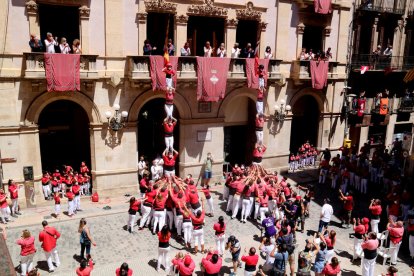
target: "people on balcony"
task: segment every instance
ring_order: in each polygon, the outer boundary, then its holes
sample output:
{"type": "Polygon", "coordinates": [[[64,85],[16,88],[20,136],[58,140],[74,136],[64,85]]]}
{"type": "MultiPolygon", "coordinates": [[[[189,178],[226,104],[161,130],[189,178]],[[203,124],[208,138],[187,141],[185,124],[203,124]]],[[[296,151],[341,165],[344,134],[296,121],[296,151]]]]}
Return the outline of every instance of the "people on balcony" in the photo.
{"type": "Polygon", "coordinates": [[[241,51],[240,56],[242,58],[254,58],[255,54],[254,56],[255,52],[254,49],[252,49],[251,43],[247,43],[246,47],[241,51]]]}
{"type": "Polygon", "coordinates": [[[217,50],[217,57],[223,58],[227,56],[226,50],[225,48],[225,44],[223,43],[221,43],[219,48],[217,50]]]}
{"type": "Polygon", "coordinates": [[[57,39],[58,41],[58,37],[53,38],[53,37],[52,33],[48,32],[47,34],[47,38],[45,40],[46,53],[55,53],[55,46],[58,46],[57,39]]]}
{"type": "Polygon", "coordinates": [[[204,57],[211,57],[213,52],[214,52],[214,50],[211,46],[209,41],[206,41],[204,48],[204,57]]]}
{"type": "Polygon", "coordinates": [[[236,42],[233,47],[231,51],[231,58],[239,58],[241,49],[239,47],[239,43],[236,42]]]}
{"type": "Polygon", "coordinates": [[[146,55],[152,55],[154,51],[156,51],[157,48],[154,46],[153,48],[150,42],[150,40],[146,39],[144,42],[143,50],[143,54],[146,55]]]}
{"type": "Polygon", "coordinates": [[[303,61],[305,60],[309,60],[309,56],[307,52],[306,53],[306,48],[302,48],[302,50],[299,56],[299,60],[303,61]]]}
{"type": "Polygon", "coordinates": [[[43,45],[41,41],[35,34],[31,34],[30,36],[29,45],[31,49],[31,52],[43,52],[43,45]]]}
{"type": "Polygon", "coordinates": [[[169,56],[174,56],[175,52],[175,45],[174,47],[172,39],[168,39],[168,44],[167,42],[166,48],[165,50],[167,51],[169,56]]]}
{"type": "Polygon", "coordinates": [[[325,59],[330,60],[328,59],[332,59],[333,56],[332,55],[331,47],[328,47],[328,48],[325,53],[325,59]]]}
{"type": "Polygon", "coordinates": [[[272,54],[271,47],[269,46],[267,46],[265,50],[264,57],[266,59],[271,59],[273,56],[273,52],[272,54]]]}
{"type": "Polygon", "coordinates": [[[59,46],[60,50],[61,53],[64,54],[68,54],[72,51],[69,45],[66,40],[66,38],[62,37],[61,40],[61,42],[59,46]]]}
{"type": "Polygon", "coordinates": [[[389,44],[387,48],[385,49],[383,53],[384,57],[389,58],[391,58],[392,54],[392,45],[389,44]]]}
{"type": "Polygon", "coordinates": [[[75,39],[73,42],[72,49],[74,54],[82,54],[82,52],[81,48],[80,41],[79,39],[75,39]]]}
{"type": "Polygon", "coordinates": [[[182,47],[180,51],[182,57],[183,56],[191,56],[191,51],[190,49],[188,41],[187,43],[186,41],[183,47],[182,47]]]}

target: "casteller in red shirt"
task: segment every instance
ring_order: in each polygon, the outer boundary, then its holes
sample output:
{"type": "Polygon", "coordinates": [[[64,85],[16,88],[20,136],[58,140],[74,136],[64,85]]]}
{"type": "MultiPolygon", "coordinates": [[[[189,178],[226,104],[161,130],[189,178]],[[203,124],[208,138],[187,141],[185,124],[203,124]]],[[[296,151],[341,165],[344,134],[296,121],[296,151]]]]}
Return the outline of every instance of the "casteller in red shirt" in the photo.
{"type": "Polygon", "coordinates": [[[17,183],[11,182],[8,187],[9,192],[10,194],[10,198],[13,199],[17,199],[18,197],[18,188],[16,184],[17,183]]]}
{"type": "Polygon", "coordinates": [[[344,196],[344,209],[347,211],[352,211],[353,209],[353,197],[350,195],[346,196],[344,196]]]}
{"type": "Polygon", "coordinates": [[[82,263],[81,262],[81,267],[78,267],[76,271],[77,275],[80,276],[90,276],[92,271],[94,267],[92,259],[90,259],[88,265],[89,266],[82,267],[82,263]]]}
{"type": "Polygon", "coordinates": [[[245,261],[245,271],[252,272],[253,272],[256,270],[256,266],[258,262],[259,258],[260,257],[256,254],[255,249],[253,253],[251,248],[249,255],[244,256],[243,255],[241,259],[244,263],[245,261]]]}
{"type": "Polygon", "coordinates": [[[55,248],[56,246],[57,239],[61,238],[60,237],[60,234],[54,227],[48,226],[46,221],[43,221],[42,224],[44,226],[43,230],[39,233],[39,241],[42,242],[42,247],[45,252],[49,252],[55,248]]]}

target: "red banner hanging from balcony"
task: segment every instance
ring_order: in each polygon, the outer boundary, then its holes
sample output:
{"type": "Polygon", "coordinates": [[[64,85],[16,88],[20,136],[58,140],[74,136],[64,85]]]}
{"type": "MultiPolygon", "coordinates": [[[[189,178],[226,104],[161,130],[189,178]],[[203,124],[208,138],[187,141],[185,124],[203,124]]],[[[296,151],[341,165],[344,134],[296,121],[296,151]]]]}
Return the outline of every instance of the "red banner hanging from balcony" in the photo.
{"type": "MultiPolygon", "coordinates": [[[[159,90],[163,90],[163,91],[167,90],[166,72],[163,72],[163,70],[167,65],[165,62],[164,56],[150,56],[150,74],[152,82],[152,87],[153,91],[159,90]]],[[[168,63],[170,63],[172,68],[172,72],[171,77],[173,82],[173,86],[175,89],[177,81],[177,77],[178,57],[170,56],[168,63]]]]}
{"type": "Polygon", "coordinates": [[[44,55],[47,86],[47,91],[54,91],[58,92],[71,91],[80,91],[80,55],[74,54],[51,54],[45,53],[44,55]]]}
{"type": "Polygon", "coordinates": [[[312,82],[312,87],[315,89],[321,90],[322,89],[326,86],[327,86],[327,81],[329,65],[329,61],[321,61],[311,60],[310,63],[311,78],[312,82]]]}
{"type": "Polygon", "coordinates": [[[314,7],[315,13],[323,14],[327,14],[332,12],[332,9],[331,0],[314,0],[314,7]]]}
{"type": "Polygon", "coordinates": [[[229,70],[230,58],[208,57],[209,58],[201,57],[197,57],[197,100],[200,101],[212,102],[216,102],[224,98],[226,89],[227,79],[227,75],[229,70]]]}
{"type": "Polygon", "coordinates": [[[268,74],[267,70],[269,62],[269,59],[260,59],[256,58],[246,58],[246,71],[247,85],[249,88],[258,89],[259,87],[259,65],[263,65],[264,69],[262,73],[264,81],[264,87],[268,86],[267,85],[268,74]]]}

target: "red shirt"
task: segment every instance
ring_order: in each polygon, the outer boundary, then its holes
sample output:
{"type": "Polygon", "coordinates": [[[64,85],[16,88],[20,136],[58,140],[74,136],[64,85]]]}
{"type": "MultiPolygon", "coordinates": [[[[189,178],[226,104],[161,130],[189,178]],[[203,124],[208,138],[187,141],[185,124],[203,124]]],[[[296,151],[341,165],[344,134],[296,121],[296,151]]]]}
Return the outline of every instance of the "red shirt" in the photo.
{"type": "Polygon", "coordinates": [[[257,100],[259,101],[263,101],[264,94],[262,90],[260,89],[258,89],[257,92],[257,100]]]}
{"type": "Polygon", "coordinates": [[[15,183],[11,183],[13,184],[9,185],[8,189],[10,194],[10,198],[13,199],[17,199],[18,197],[18,188],[16,184],[15,183]]]}
{"type": "Polygon", "coordinates": [[[80,167],[80,171],[82,174],[90,172],[89,171],[89,170],[87,166],[85,165],[80,167]]]}
{"type": "Polygon", "coordinates": [[[39,234],[39,241],[42,242],[42,247],[45,252],[49,252],[56,247],[56,242],[59,237],[60,237],[60,233],[53,227],[49,226],[46,226],[39,234]]]}
{"type": "Polygon", "coordinates": [[[256,131],[263,131],[264,121],[264,119],[259,117],[257,117],[255,121],[256,131]]]}
{"type": "Polygon", "coordinates": [[[372,214],[376,216],[381,214],[382,213],[382,209],[381,205],[374,205],[370,207],[369,210],[370,210],[372,214]]]}
{"type": "Polygon", "coordinates": [[[87,266],[87,267],[83,269],[79,267],[80,268],[77,268],[76,272],[78,276],[89,276],[91,275],[91,271],[92,271],[94,267],[93,265],[93,261],[91,260],[89,260],[89,266],[87,266]]]}
{"type": "Polygon", "coordinates": [[[164,133],[166,137],[170,137],[173,136],[174,126],[175,128],[176,122],[171,123],[171,126],[169,123],[165,122],[163,123],[164,129],[164,133]]]}
{"type": "Polygon", "coordinates": [[[355,233],[363,235],[364,233],[365,235],[366,230],[365,232],[365,228],[363,224],[358,224],[360,225],[356,225],[354,228],[355,233]]]}
{"type": "Polygon", "coordinates": [[[379,245],[379,243],[377,239],[372,240],[370,239],[367,240],[362,242],[361,245],[362,249],[373,250],[377,249],[379,245]]]}
{"type": "Polygon", "coordinates": [[[209,188],[202,188],[202,192],[203,192],[206,198],[206,199],[210,199],[211,197],[209,188]]]}
{"type": "Polygon", "coordinates": [[[345,196],[344,199],[345,197],[344,205],[344,209],[347,211],[352,211],[353,209],[353,197],[351,196],[345,196]]]}
{"type": "Polygon", "coordinates": [[[164,238],[161,232],[158,232],[157,236],[158,235],[159,242],[161,242],[165,243],[169,242],[170,238],[171,238],[171,234],[169,232],[168,235],[165,237],[164,238]]]}
{"type": "Polygon", "coordinates": [[[222,265],[222,258],[218,258],[218,260],[216,264],[213,264],[210,259],[204,258],[202,260],[202,264],[205,269],[205,271],[206,273],[211,275],[212,274],[217,274],[220,272],[222,265]]]}
{"type": "Polygon", "coordinates": [[[41,182],[42,180],[42,185],[44,185],[48,184],[49,180],[50,182],[50,177],[48,176],[42,177],[42,178],[41,182]]]}
{"type": "Polygon", "coordinates": [[[256,266],[258,262],[259,258],[259,257],[256,253],[254,256],[250,255],[242,256],[241,260],[246,263],[246,266],[256,266]]]}
{"type": "Polygon", "coordinates": [[[243,182],[239,181],[237,186],[236,189],[236,193],[238,194],[242,194],[243,191],[245,187],[246,186],[243,182]]]}
{"type": "Polygon", "coordinates": [[[174,167],[175,165],[175,161],[178,155],[178,153],[175,153],[171,159],[167,156],[165,155],[163,156],[164,166],[170,167],[174,167]]]}
{"type": "Polygon", "coordinates": [[[264,152],[266,151],[266,148],[264,147],[263,146],[260,152],[256,147],[253,152],[253,157],[263,157],[264,152]]]}
{"type": "Polygon", "coordinates": [[[35,239],[33,236],[31,236],[27,238],[21,238],[16,241],[17,244],[21,246],[21,251],[20,255],[22,256],[26,256],[35,253],[36,251],[34,243],[35,239]]]}
{"type": "Polygon", "coordinates": [[[8,206],[6,194],[2,193],[1,195],[0,193],[0,208],[7,208],[8,206]]]}
{"type": "MultiPolygon", "coordinates": [[[[129,269],[127,273],[127,276],[132,276],[133,274],[133,270],[131,269],[129,269]]],[[[116,271],[116,276],[120,276],[121,275],[120,272],[121,274],[120,268],[117,268],[116,271]]]]}
{"type": "Polygon", "coordinates": [[[326,264],[322,272],[324,274],[327,276],[333,276],[338,274],[341,270],[339,264],[334,268],[331,264],[326,264]]]}
{"type": "Polygon", "coordinates": [[[69,191],[69,192],[66,193],[66,197],[67,197],[69,201],[73,200],[75,195],[73,194],[75,193],[73,193],[69,191]]]}
{"type": "Polygon", "coordinates": [[[263,207],[267,207],[268,205],[269,197],[266,195],[265,197],[261,197],[259,198],[260,206],[263,207]]]}
{"type": "Polygon", "coordinates": [[[74,185],[72,188],[72,192],[73,192],[75,196],[79,195],[80,190],[80,186],[78,185],[74,185]]]}
{"type": "Polygon", "coordinates": [[[156,190],[151,190],[151,191],[145,194],[145,196],[148,198],[144,201],[147,203],[153,204],[156,194],[157,193],[156,190]]]}
{"type": "Polygon", "coordinates": [[[404,228],[402,227],[392,226],[392,225],[387,228],[387,229],[389,232],[390,240],[395,244],[396,244],[402,241],[404,230],[404,228]]]}
{"type": "Polygon", "coordinates": [[[141,201],[137,200],[136,200],[131,204],[130,205],[130,209],[135,210],[133,211],[138,211],[140,207],[141,203],[141,201]]]}
{"type": "Polygon", "coordinates": [[[214,229],[216,233],[215,234],[219,236],[223,235],[226,229],[226,224],[223,224],[223,228],[220,224],[221,223],[215,223],[213,226],[213,231],[214,229]]]}
{"type": "Polygon", "coordinates": [[[173,104],[174,97],[174,93],[170,93],[166,92],[165,98],[166,100],[166,104],[170,104],[169,105],[173,104]]]}
{"type": "Polygon", "coordinates": [[[205,216],[205,214],[204,209],[201,213],[200,217],[196,217],[192,212],[190,215],[190,216],[192,220],[193,225],[199,225],[203,224],[205,216]]]}
{"type": "Polygon", "coordinates": [[[173,259],[172,261],[174,265],[178,267],[179,275],[182,276],[189,276],[193,273],[195,268],[195,264],[193,260],[191,258],[191,262],[188,267],[185,265],[183,260],[181,259],[173,259]]]}
{"type": "Polygon", "coordinates": [[[167,198],[166,196],[162,196],[161,199],[160,199],[156,197],[154,203],[153,209],[156,211],[160,211],[160,209],[165,209],[165,206],[167,198]]]}
{"type": "Polygon", "coordinates": [[[198,193],[190,192],[188,195],[190,204],[195,204],[199,202],[199,200],[198,193]]]}
{"type": "Polygon", "coordinates": [[[60,204],[61,203],[61,199],[59,195],[54,195],[54,198],[55,204],[60,204]]]}

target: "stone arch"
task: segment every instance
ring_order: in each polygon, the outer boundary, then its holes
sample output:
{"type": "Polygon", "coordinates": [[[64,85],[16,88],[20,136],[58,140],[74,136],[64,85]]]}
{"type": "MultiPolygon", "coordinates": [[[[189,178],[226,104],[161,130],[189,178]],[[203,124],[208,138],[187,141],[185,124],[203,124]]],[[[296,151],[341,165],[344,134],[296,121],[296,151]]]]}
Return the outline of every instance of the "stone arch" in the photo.
{"type": "Polygon", "coordinates": [[[67,100],[72,101],[80,105],[85,111],[88,117],[90,123],[95,123],[99,124],[103,122],[99,112],[98,108],[95,104],[92,99],[80,92],[59,93],[51,92],[44,92],[35,98],[30,104],[26,112],[24,120],[30,122],[37,124],[40,114],[45,107],[49,104],[56,101],[63,100],[67,100]]]}
{"type": "Polygon", "coordinates": [[[326,98],[326,95],[311,88],[304,88],[292,94],[294,95],[288,100],[288,104],[293,107],[296,102],[303,96],[308,95],[312,96],[315,99],[318,104],[319,109],[320,113],[330,112],[330,108],[328,102],[326,98]]]}
{"type": "MultiPolygon", "coordinates": [[[[128,117],[127,122],[136,122],[138,118],[139,113],[142,107],[148,102],[153,99],[158,98],[164,98],[166,93],[159,91],[153,93],[148,90],[142,93],[135,99],[130,108],[128,117]]],[[[185,98],[180,94],[176,92],[174,99],[174,105],[178,110],[181,119],[191,119],[191,110],[185,98]]]]}
{"type": "Polygon", "coordinates": [[[225,113],[226,109],[231,102],[236,98],[244,96],[249,98],[253,100],[255,103],[256,99],[256,94],[244,89],[243,88],[241,92],[239,89],[235,89],[233,90],[227,94],[225,98],[220,104],[217,115],[219,118],[223,118],[225,115],[225,113]]]}

